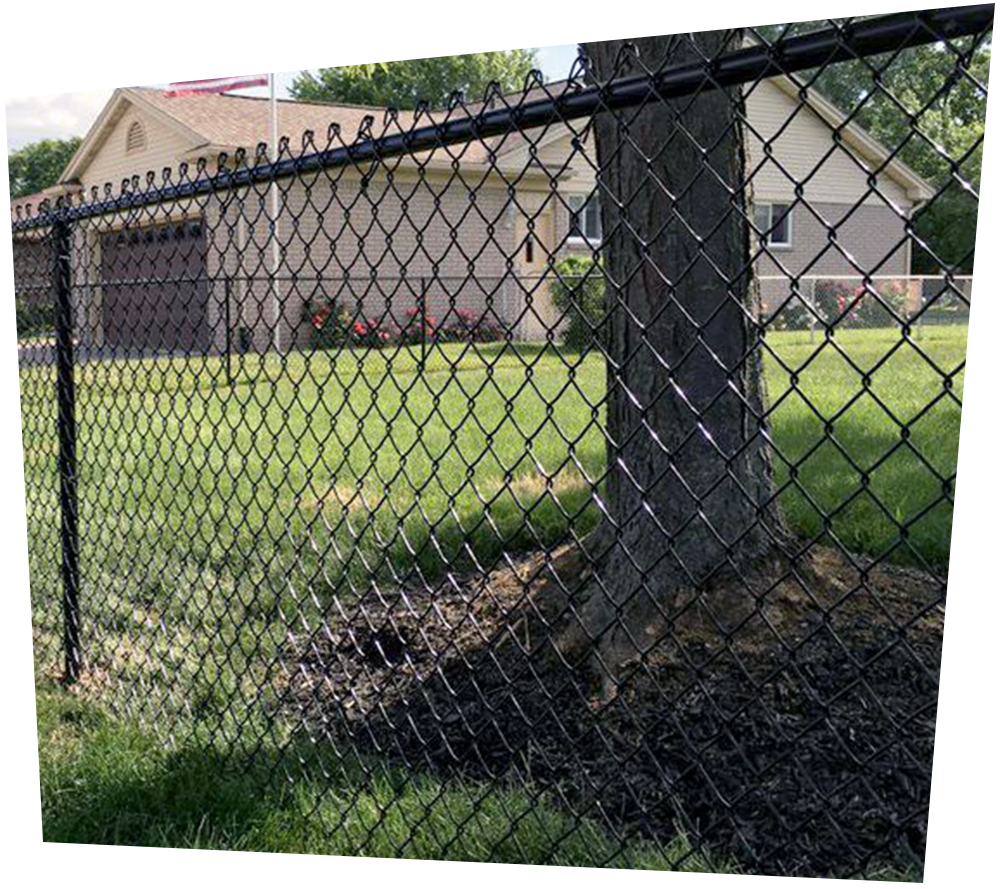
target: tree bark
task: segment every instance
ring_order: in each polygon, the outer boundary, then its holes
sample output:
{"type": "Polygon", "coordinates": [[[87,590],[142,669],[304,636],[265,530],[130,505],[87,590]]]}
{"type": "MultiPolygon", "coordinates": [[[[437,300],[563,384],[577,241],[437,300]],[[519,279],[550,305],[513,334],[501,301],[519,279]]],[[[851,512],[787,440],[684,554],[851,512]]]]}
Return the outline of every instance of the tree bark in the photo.
{"type": "MultiPolygon", "coordinates": [[[[609,458],[605,522],[587,546],[590,553],[601,550],[592,581],[563,635],[563,652],[588,648],[597,653],[604,673],[656,643],[680,595],[745,571],[785,536],[775,502],[765,420],[761,351],[757,341],[758,295],[753,276],[740,90],[716,90],[681,99],[652,101],[642,108],[598,114],[595,121],[599,192],[604,231],[603,258],[611,314],[607,370],[609,458]]],[[[631,40],[646,67],[686,62],[739,46],[738,31],[631,40]]],[[[615,71],[624,40],[586,45],[597,82],[625,73],[615,71]]]]}

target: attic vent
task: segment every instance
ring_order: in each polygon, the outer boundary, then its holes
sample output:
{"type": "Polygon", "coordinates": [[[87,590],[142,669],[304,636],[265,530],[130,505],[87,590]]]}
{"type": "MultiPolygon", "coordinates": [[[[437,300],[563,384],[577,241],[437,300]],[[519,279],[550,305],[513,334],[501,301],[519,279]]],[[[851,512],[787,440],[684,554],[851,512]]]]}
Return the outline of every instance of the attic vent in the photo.
{"type": "Polygon", "coordinates": [[[140,121],[134,121],[129,127],[127,131],[126,142],[126,154],[132,154],[144,150],[147,146],[145,129],[140,121]]]}

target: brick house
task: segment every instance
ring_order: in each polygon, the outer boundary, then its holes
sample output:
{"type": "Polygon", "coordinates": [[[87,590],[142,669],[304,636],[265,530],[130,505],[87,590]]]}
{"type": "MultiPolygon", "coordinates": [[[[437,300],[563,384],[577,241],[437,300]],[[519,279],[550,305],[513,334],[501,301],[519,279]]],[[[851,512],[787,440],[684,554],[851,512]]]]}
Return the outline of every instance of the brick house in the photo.
{"type": "MultiPolygon", "coordinates": [[[[334,299],[369,315],[401,315],[424,292],[430,314],[442,317],[452,307],[493,313],[525,338],[539,338],[556,319],[545,280],[550,261],[570,252],[593,252],[601,236],[591,144],[575,147],[572,132],[561,124],[524,135],[503,137],[385,162],[377,168],[343,167],[283,180],[277,229],[281,257],[273,261],[267,187],[230,192],[143,208],[128,219],[93,219],[75,228],[74,280],[88,296],[76,319],[82,340],[123,349],[220,350],[237,329],[252,348],[292,348],[306,343],[309,333],[308,305],[318,298],[334,299]]],[[[907,275],[911,264],[904,219],[932,193],[929,186],[818,94],[801,92],[789,79],[778,77],[747,90],[747,140],[756,225],[765,232],[756,266],[760,276],[786,276],[762,287],[768,302],[787,292],[789,274],[854,274],[857,265],[876,275],[907,275]]],[[[239,148],[253,149],[269,130],[266,100],[228,95],[169,97],[156,89],[126,88],[115,91],[49,196],[68,193],[111,194],[197,175],[216,172],[220,154],[230,163],[239,148]]],[[[278,122],[294,153],[351,142],[359,128],[376,136],[412,125],[412,111],[390,119],[382,108],[281,101],[278,122]]]]}

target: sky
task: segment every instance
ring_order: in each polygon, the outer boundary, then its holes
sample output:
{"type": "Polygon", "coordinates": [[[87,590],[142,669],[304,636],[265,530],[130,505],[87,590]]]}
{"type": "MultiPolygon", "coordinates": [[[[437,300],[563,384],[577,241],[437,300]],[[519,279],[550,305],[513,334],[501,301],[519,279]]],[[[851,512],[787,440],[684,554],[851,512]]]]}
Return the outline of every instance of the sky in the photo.
{"type": "MultiPolygon", "coordinates": [[[[111,89],[85,92],[76,92],[8,99],[6,103],[7,145],[8,153],[28,143],[47,138],[63,138],[75,135],[84,136],[112,93],[111,89]]],[[[541,47],[536,49],[539,66],[549,80],[562,79],[567,75],[577,54],[576,44],[541,47]]],[[[287,96],[289,87],[298,71],[278,73],[276,80],[279,96],[287,96]]],[[[267,95],[267,87],[236,91],[245,95],[267,95]]]]}

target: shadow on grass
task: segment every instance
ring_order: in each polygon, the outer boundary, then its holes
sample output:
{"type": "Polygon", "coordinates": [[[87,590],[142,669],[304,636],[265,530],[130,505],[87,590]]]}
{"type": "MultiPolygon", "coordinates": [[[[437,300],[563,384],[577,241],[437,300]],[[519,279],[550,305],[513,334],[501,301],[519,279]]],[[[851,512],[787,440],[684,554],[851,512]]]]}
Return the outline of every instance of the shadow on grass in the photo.
{"type": "Polygon", "coordinates": [[[693,870],[708,869],[680,837],[666,850],[647,843],[623,843],[591,822],[575,818],[529,787],[456,781],[446,784],[419,771],[389,768],[377,760],[346,766],[329,745],[319,746],[301,736],[282,749],[264,747],[242,765],[206,746],[169,751],[140,729],[115,720],[72,695],[53,687],[38,689],[39,737],[44,841],[59,842],[547,864],[693,870]]]}

